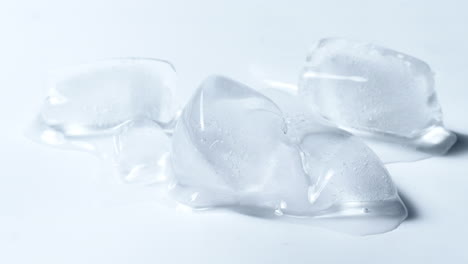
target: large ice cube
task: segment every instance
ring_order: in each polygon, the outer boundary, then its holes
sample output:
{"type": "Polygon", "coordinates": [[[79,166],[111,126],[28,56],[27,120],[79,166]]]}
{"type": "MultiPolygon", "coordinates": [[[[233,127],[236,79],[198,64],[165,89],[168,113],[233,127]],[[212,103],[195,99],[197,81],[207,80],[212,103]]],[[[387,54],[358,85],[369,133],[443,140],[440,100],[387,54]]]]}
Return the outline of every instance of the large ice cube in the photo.
{"type": "Polygon", "coordinates": [[[162,124],[169,123],[174,117],[177,110],[174,100],[176,81],[176,75],[173,66],[165,61],[153,59],[130,58],[112,59],[59,71],[54,74],[49,81],[49,94],[41,110],[40,118],[46,125],[63,132],[67,135],[79,135],[79,136],[102,133],[114,128],[129,120],[146,118],[162,124]]]}
{"type": "Polygon", "coordinates": [[[228,208],[248,214],[301,222],[323,224],[349,233],[364,234],[384,232],[395,228],[406,216],[406,209],[400,199],[388,173],[374,153],[358,139],[344,131],[318,123],[306,122],[307,128],[297,124],[300,119],[292,118],[270,99],[244,85],[223,77],[217,76],[206,79],[185,108],[174,131],[171,161],[176,182],[172,190],[173,196],[179,201],[194,208],[201,209],[217,207],[228,208]],[[335,220],[321,221],[326,218],[335,220]]]}
{"type": "MultiPolygon", "coordinates": [[[[187,105],[174,131],[172,160],[175,160],[174,169],[178,177],[178,183],[196,188],[211,189],[221,196],[232,197],[238,192],[256,192],[260,193],[265,184],[265,180],[271,177],[270,174],[275,173],[271,168],[275,165],[277,154],[281,149],[281,139],[285,139],[285,131],[286,127],[281,112],[273,102],[247,87],[222,77],[213,77],[206,80],[187,105]]],[[[216,199],[208,202],[218,203],[216,199]]],[[[193,202],[198,203],[202,197],[193,202]]]]}
{"type": "Polygon", "coordinates": [[[433,73],[426,63],[418,59],[399,52],[367,43],[362,43],[344,39],[331,38],[319,41],[308,56],[305,69],[302,73],[299,88],[299,95],[306,98],[311,106],[322,115],[339,126],[348,130],[365,135],[413,146],[415,148],[435,154],[443,154],[451,147],[456,140],[456,136],[443,127],[442,115],[435,91],[433,73]]]}

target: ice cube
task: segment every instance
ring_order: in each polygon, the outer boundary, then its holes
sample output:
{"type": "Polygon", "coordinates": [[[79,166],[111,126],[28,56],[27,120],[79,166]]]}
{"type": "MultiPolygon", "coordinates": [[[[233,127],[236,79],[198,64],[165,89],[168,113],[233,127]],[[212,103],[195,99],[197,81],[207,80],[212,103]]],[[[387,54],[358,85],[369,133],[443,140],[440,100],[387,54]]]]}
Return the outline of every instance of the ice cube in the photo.
{"type": "Polygon", "coordinates": [[[129,120],[147,118],[163,125],[171,122],[177,110],[174,100],[176,84],[176,75],[173,66],[165,61],[154,59],[132,58],[123,59],[112,59],[59,71],[54,74],[49,81],[49,94],[41,110],[40,118],[46,125],[71,136],[80,135],[78,136],[103,133],[115,128],[129,120]]]}
{"type": "Polygon", "coordinates": [[[260,217],[270,217],[289,221],[321,224],[353,234],[368,234],[388,231],[399,225],[407,215],[406,209],[400,199],[389,175],[375,154],[358,139],[346,132],[317,122],[310,122],[300,125],[269,98],[240,83],[221,76],[215,76],[205,80],[183,111],[173,135],[171,159],[175,180],[171,193],[179,202],[197,209],[221,207],[260,217]]]}
{"type": "Polygon", "coordinates": [[[444,128],[441,110],[434,87],[434,74],[426,63],[418,59],[402,53],[372,44],[336,38],[320,40],[308,56],[305,69],[302,73],[299,88],[299,96],[306,98],[310,106],[324,117],[343,128],[365,137],[379,138],[377,141],[388,141],[433,154],[443,154],[456,142],[456,136],[444,128]]]}
{"type": "MultiPolygon", "coordinates": [[[[246,192],[251,191],[260,192],[264,185],[264,181],[275,171],[270,169],[276,161],[275,156],[280,148],[281,139],[285,137],[285,124],[280,111],[274,103],[257,92],[247,87],[225,78],[219,77],[213,77],[206,80],[187,105],[174,131],[172,160],[176,160],[173,166],[180,185],[187,185],[193,188],[200,186],[204,189],[211,188],[218,191],[220,196],[234,196],[238,192],[246,192]]],[[[214,199],[212,203],[218,203],[214,199]]]]}
{"type": "Polygon", "coordinates": [[[113,59],[76,67],[56,72],[49,82],[49,93],[38,117],[28,135],[34,140],[61,148],[91,152],[101,158],[114,164],[125,181],[130,182],[149,183],[166,181],[170,175],[169,170],[170,135],[177,117],[178,106],[176,99],[176,75],[173,66],[168,62],[156,59],[136,58],[125,58],[121,59],[113,59]]]}

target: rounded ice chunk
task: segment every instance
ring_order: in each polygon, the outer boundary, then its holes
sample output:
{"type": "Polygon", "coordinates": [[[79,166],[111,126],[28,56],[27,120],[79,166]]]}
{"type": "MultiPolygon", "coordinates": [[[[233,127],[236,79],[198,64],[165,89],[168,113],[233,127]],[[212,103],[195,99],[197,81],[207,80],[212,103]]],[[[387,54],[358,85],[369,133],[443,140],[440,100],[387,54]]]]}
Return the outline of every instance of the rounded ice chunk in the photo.
{"type": "Polygon", "coordinates": [[[32,139],[57,147],[90,152],[112,163],[126,182],[153,183],[166,181],[169,176],[170,137],[179,109],[176,99],[176,74],[173,66],[168,62],[162,60],[145,58],[123,58],[121,59],[111,59],[58,71],[51,76],[49,82],[49,93],[42,107],[39,115],[29,134],[32,139]]]}
{"type": "Polygon", "coordinates": [[[80,136],[107,132],[130,120],[139,119],[148,119],[163,124],[169,123],[174,117],[177,110],[174,100],[176,84],[176,74],[172,65],[165,61],[154,59],[132,58],[106,60],[55,72],[49,80],[49,93],[40,113],[40,120],[48,126],[60,131],[67,135],[74,136],[80,136]]]}
{"type": "Polygon", "coordinates": [[[171,190],[173,197],[180,202],[196,209],[219,208],[231,209],[245,214],[297,222],[315,223],[346,232],[360,235],[384,232],[394,229],[405,219],[407,212],[387,171],[374,153],[357,138],[342,130],[311,121],[299,124],[300,120],[288,114],[284,114],[283,109],[266,96],[240,83],[221,76],[213,76],[204,81],[185,108],[173,133],[171,160],[175,182],[171,190]]]}
{"type": "Polygon", "coordinates": [[[456,135],[443,127],[442,114],[434,87],[434,74],[426,63],[414,57],[376,45],[337,38],[321,39],[308,55],[305,69],[302,73],[299,85],[299,95],[305,98],[314,109],[324,117],[340,127],[359,135],[370,138],[401,144],[417,150],[434,154],[444,154],[456,141],[456,135]]]}

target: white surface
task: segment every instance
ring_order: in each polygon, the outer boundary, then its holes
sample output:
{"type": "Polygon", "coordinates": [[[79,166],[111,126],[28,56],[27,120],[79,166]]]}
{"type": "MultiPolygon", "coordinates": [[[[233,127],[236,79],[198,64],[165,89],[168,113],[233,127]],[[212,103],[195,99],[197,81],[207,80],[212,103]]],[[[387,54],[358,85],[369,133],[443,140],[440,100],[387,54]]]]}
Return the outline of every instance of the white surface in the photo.
{"type": "Polygon", "coordinates": [[[467,4],[462,1],[248,1],[149,1],[4,1],[0,3],[0,85],[1,89],[0,116],[2,120],[0,157],[2,169],[0,189],[0,263],[299,263],[442,263],[466,263],[468,259],[466,241],[468,230],[466,225],[468,196],[468,123],[466,116],[468,109],[468,63],[467,4]],[[31,143],[22,136],[24,130],[38,109],[45,94],[43,83],[47,70],[108,57],[135,56],[155,57],[170,60],[176,66],[186,97],[208,74],[219,73],[252,83],[251,73],[286,82],[295,82],[308,48],[315,41],[326,36],[341,36],[370,41],[410,54],[427,61],[436,72],[436,86],[447,126],[461,134],[460,141],[450,155],[412,163],[390,165],[389,169],[413,216],[392,233],[368,237],[353,237],[313,227],[272,222],[226,213],[191,214],[158,206],[156,194],[151,188],[119,184],[100,161],[84,153],[62,151],[31,143]]]}

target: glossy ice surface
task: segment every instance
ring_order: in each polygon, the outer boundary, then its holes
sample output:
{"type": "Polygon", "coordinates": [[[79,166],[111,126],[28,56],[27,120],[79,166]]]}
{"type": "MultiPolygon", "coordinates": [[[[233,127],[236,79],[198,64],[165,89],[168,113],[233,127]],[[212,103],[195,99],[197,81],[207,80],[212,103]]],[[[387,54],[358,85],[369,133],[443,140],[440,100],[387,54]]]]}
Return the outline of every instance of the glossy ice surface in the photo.
{"type": "Polygon", "coordinates": [[[468,1],[451,0],[377,1],[344,1],[340,0],[282,1],[253,0],[225,1],[202,0],[198,1],[89,1],[28,0],[24,1],[1,1],[0,15],[2,40],[1,110],[3,123],[0,140],[3,178],[0,187],[0,264],[106,264],[177,264],[181,263],[202,264],[312,264],[321,263],[361,264],[376,262],[380,264],[411,263],[419,264],[468,263],[467,237],[468,201],[468,103],[468,62],[468,1]],[[265,77],[273,80],[296,84],[308,47],[319,38],[327,35],[348,36],[379,43],[423,59],[436,73],[436,89],[446,127],[456,132],[459,140],[447,156],[417,162],[393,164],[387,167],[410,213],[410,219],[406,220],[395,231],[371,237],[352,237],[318,227],[286,224],[215,210],[204,213],[182,212],[158,205],[153,187],[118,184],[97,186],[96,181],[106,178],[98,161],[82,153],[62,151],[32,143],[23,137],[23,130],[32,117],[38,113],[38,105],[46,94],[41,88],[46,70],[97,58],[130,55],[163,57],[173,62],[183,89],[194,90],[207,75],[213,73],[225,74],[256,88],[247,70],[251,62],[273,68],[265,77]]]}
{"type": "Polygon", "coordinates": [[[341,127],[358,134],[407,145],[417,150],[434,154],[444,154],[456,141],[455,135],[443,127],[442,114],[434,87],[434,74],[426,63],[418,59],[399,52],[371,44],[336,38],[320,40],[307,57],[306,67],[302,73],[299,88],[299,95],[306,98],[311,106],[324,117],[341,127]]]}
{"type": "MultiPolygon", "coordinates": [[[[172,143],[172,165],[176,183],[172,189],[173,196],[181,202],[196,209],[217,208],[226,208],[252,215],[277,218],[290,221],[321,224],[350,233],[359,234],[370,234],[388,231],[396,227],[407,215],[406,209],[400,199],[388,173],[376,155],[358,139],[341,130],[302,118],[284,101],[278,105],[264,95],[242,84],[224,77],[214,76],[204,81],[184,110],[174,132],[172,143]],[[329,218],[333,220],[321,221],[329,218]]],[[[282,97],[275,95],[278,100],[282,97]]]]}

